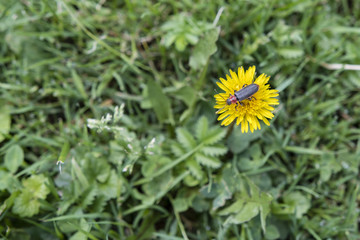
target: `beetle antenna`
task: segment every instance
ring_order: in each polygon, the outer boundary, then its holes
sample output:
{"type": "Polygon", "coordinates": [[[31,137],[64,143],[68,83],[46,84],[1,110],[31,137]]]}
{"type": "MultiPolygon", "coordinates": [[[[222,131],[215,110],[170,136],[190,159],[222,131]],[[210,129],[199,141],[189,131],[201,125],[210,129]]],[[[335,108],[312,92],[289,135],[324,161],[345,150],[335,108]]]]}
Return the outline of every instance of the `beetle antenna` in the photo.
{"type": "Polygon", "coordinates": [[[225,108],[225,107],[222,108],[216,111],[216,114],[218,114],[221,110],[225,108]]]}

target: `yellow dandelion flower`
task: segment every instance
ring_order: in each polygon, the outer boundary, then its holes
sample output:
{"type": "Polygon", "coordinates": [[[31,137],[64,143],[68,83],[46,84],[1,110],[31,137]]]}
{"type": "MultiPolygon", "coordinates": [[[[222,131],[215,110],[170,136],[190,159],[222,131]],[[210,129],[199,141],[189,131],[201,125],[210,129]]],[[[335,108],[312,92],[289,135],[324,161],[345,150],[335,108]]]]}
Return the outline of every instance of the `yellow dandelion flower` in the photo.
{"type": "Polygon", "coordinates": [[[243,66],[238,68],[238,75],[230,69],[230,76],[226,74],[226,79],[220,78],[221,82],[217,82],[217,85],[226,93],[220,93],[215,95],[216,104],[214,108],[219,109],[216,113],[219,114],[218,120],[223,122],[220,124],[226,126],[236,120],[237,125],[241,124],[241,132],[248,132],[249,128],[251,132],[261,128],[259,120],[262,120],[266,125],[270,125],[268,119],[272,119],[274,116],[272,112],[275,108],[271,107],[279,104],[278,99],[274,98],[278,95],[278,91],[274,89],[270,89],[268,82],[271,77],[262,74],[253,81],[255,74],[255,66],[251,66],[245,73],[243,66]],[[246,86],[255,83],[258,87],[257,92],[255,87],[255,92],[251,97],[244,100],[238,101],[237,100],[234,93],[246,86]]]}

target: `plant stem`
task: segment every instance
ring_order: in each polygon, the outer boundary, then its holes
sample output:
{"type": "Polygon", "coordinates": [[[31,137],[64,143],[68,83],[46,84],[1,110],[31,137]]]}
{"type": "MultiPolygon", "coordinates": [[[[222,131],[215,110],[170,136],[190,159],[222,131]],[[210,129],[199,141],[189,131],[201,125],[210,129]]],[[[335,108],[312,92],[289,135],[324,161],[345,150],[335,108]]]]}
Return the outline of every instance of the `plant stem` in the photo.
{"type": "Polygon", "coordinates": [[[233,130],[235,123],[235,122],[234,120],[228,128],[225,138],[226,139],[230,136],[233,130]]]}

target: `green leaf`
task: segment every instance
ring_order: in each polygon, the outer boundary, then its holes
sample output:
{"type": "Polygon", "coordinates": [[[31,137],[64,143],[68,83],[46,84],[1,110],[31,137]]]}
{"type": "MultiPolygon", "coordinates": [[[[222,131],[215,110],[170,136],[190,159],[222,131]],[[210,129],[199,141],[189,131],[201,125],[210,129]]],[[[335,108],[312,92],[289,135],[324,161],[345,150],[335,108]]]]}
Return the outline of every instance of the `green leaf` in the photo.
{"type": "Polygon", "coordinates": [[[149,98],[148,89],[146,85],[143,89],[142,94],[142,99],[143,99],[140,103],[141,108],[144,109],[150,109],[152,106],[151,102],[149,98]]]}
{"type": "Polygon", "coordinates": [[[238,165],[241,170],[246,171],[252,170],[254,169],[258,169],[265,164],[268,158],[262,154],[262,152],[261,148],[259,144],[252,144],[246,153],[242,155],[239,159],[238,165]]]}
{"type": "Polygon", "coordinates": [[[280,237],[280,233],[276,226],[274,225],[269,225],[267,228],[265,235],[266,239],[268,240],[272,240],[279,239],[280,237]]]}
{"type": "Polygon", "coordinates": [[[199,185],[200,181],[191,175],[187,175],[184,180],[184,184],[189,187],[194,187],[198,185],[199,185]]]}
{"type": "Polygon", "coordinates": [[[11,177],[12,179],[12,174],[11,174],[5,170],[1,169],[0,170],[0,190],[4,190],[8,188],[10,184],[9,184],[11,177]]]}
{"type": "Polygon", "coordinates": [[[178,51],[180,52],[184,51],[186,47],[188,44],[184,35],[180,36],[178,36],[175,42],[175,46],[178,51]]]}
{"type": "Polygon", "coordinates": [[[185,37],[187,41],[193,45],[197,43],[199,40],[198,36],[194,35],[195,34],[185,33],[185,37]]]}
{"type": "Polygon", "coordinates": [[[111,167],[107,162],[103,161],[97,161],[94,165],[96,176],[96,180],[100,182],[101,183],[103,183],[108,180],[111,173],[111,167]]]}
{"type": "Polygon", "coordinates": [[[82,79],[81,79],[74,69],[72,69],[71,71],[72,77],[72,81],[73,79],[76,88],[80,95],[83,99],[87,99],[88,97],[84,87],[82,79]]]}
{"type": "Polygon", "coordinates": [[[266,232],[266,218],[270,211],[270,204],[272,200],[273,199],[271,195],[267,193],[262,193],[261,192],[260,197],[262,203],[260,206],[260,215],[261,225],[264,232],[266,232]]]}
{"type": "Polygon", "coordinates": [[[210,56],[215,53],[217,49],[216,44],[220,32],[220,28],[214,28],[205,33],[203,38],[197,44],[192,52],[190,59],[189,65],[190,65],[192,69],[198,70],[205,66],[210,56]]]}
{"type": "Polygon", "coordinates": [[[183,212],[187,210],[189,206],[188,203],[188,201],[184,198],[177,198],[175,199],[174,199],[173,203],[174,209],[178,212],[183,212]]]}
{"type": "Polygon", "coordinates": [[[163,35],[162,42],[166,48],[172,45],[175,41],[175,46],[177,50],[181,52],[185,50],[185,49],[188,44],[196,44],[198,41],[200,35],[207,29],[212,25],[201,22],[195,21],[191,16],[184,14],[175,14],[167,21],[161,26],[161,30],[165,33],[163,35]]]}
{"type": "Polygon", "coordinates": [[[241,210],[241,209],[243,206],[245,202],[243,199],[238,199],[238,200],[229,206],[224,209],[223,209],[217,213],[221,216],[226,215],[228,215],[234,213],[236,213],[241,210]]]}
{"type": "Polygon", "coordinates": [[[334,154],[330,153],[326,153],[326,154],[321,155],[320,166],[319,171],[320,169],[320,179],[325,182],[327,182],[330,178],[332,174],[339,172],[342,168],[341,163],[337,161],[334,154]]]}
{"type": "Polygon", "coordinates": [[[74,160],[76,159],[72,159],[71,162],[72,167],[72,171],[73,171],[76,177],[79,181],[79,182],[82,186],[83,189],[85,189],[89,187],[89,183],[83,171],[76,161],[74,160]]]}
{"type": "Polygon", "coordinates": [[[157,172],[158,170],[159,169],[165,165],[171,162],[171,161],[169,158],[161,156],[156,156],[156,155],[152,157],[146,157],[148,158],[147,161],[144,162],[141,168],[141,171],[144,177],[149,177],[157,172]]]}
{"type": "Polygon", "coordinates": [[[201,151],[206,155],[211,156],[218,156],[226,154],[228,150],[227,148],[221,145],[214,145],[210,146],[206,146],[202,148],[201,147],[201,151]]]}
{"type": "Polygon", "coordinates": [[[347,171],[357,174],[358,174],[359,170],[360,160],[360,154],[356,154],[348,152],[345,152],[338,156],[338,160],[342,166],[347,171]]]}
{"type": "Polygon", "coordinates": [[[11,173],[15,173],[24,160],[24,154],[22,148],[18,145],[13,145],[6,151],[5,158],[5,165],[7,168],[11,173]]]}
{"type": "Polygon", "coordinates": [[[259,189],[253,182],[246,178],[249,189],[249,194],[244,187],[238,200],[228,207],[220,211],[219,210],[219,215],[230,215],[226,220],[224,224],[240,224],[246,222],[250,220],[260,213],[261,226],[265,233],[266,218],[270,211],[270,204],[272,200],[271,194],[264,193],[260,193],[259,189]]]}
{"type": "MultiPolygon", "coordinates": [[[[155,178],[150,182],[142,185],[143,192],[144,191],[146,194],[148,199],[150,196],[155,198],[156,200],[162,193],[162,192],[167,190],[169,186],[170,183],[174,180],[170,171],[168,171],[155,178]]],[[[147,201],[147,199],[144,200],[147,201]]]]}
{"type": "Polygon", "coordinates": [[[203,165],[213,168],[219,168],[221,165],[222,164],[220,160],[214,157],[203,155],[205,154],[200,153],[196,153],[195,156],[196,161],[203,165]]]}
{"type": "Polygon", "coordinates": [[[299,154],[308,154],[317,155],[321,155],[327,152],[321,150],[310,148],[301,147],[295,146],[286,146],[284,149],[287,151],[299,154]]]}
{"type": "Polygon", "coordinates": [[[70,146],[69,142],[66,141],[66,143],[65,141],[62,147],[61,152],[59,156],[58,161],[64,163],[70,150],[70,146]]]}
{"type": "Polygon", "coordinates": [[[208,121],[206,117],[204,116],[202,116],[198,121],[196,124],[195,131],[196,137],[200,142],[206,137],[208,130],[208,121]]]}
{"type": "Polygon", "coordinates": [[[83,218],[81,218],[80,221],[80,226],[78,226],[81,230],[77,231],[75,234],[70,237],[70,240],[85,240],[89,239],[89,234],[86,233],[89,233],[91,229],[91,225],[87,223],[85,219],[83,218]]]}
{"type": "Polygon", "coordinates": [[[241,190],[243,179],[237,171],[232,164],[228,163],[223,169],[222,171],[221,178],[225,183],[223,185],[230,189],[228,190],[232,193],[241,190]]]}
{"type": "Polygon", "coordinates": [[[226,220],[224,224],[224,225],[229,224],[240,224],[248,221],[255,217],[259,212],[258,204],[257,203],[249,202],[248,203],[243,206],[242,206],[240,211],[234,215],[232,215],[228,218],[226,220]]]}
{"type": "Polygon", "coordinates": [[[39,199],[45,199],[50,191],[46,185],[48,181],[46,177],[42,175],[33,175],[27,179],[23,181],[23,187],[22,191],[16,199],[15,199],[13,208],[12,209],[14,213],[22,217],[30,217],[38,213],[39,213],[40,205],[39,199]]]}
{"type": "Polygon", "coordinates": [[[14,202],[16,198],[17,198],[20,193],[21,192],[15,191],[17,192],[13,192],[8,198],[2,200],[3,202],[0,207],[0,216],[5,216],[2,214],[6,211],[5,210],[12,208],[10,207],[13,207],[14,202]]]}
{"type": "Polygon", "coordinates": [[[5,137],[4,135],[6,135],[9,133],[10,129],[11,121],[11,117],[9,109],[6,105],[2,105],[1,107],[0,105],[0,142],[2,142],[3,141],[5,137]]]}
{"type": "Polygon", "coordinates": [[[207,211],[210,207],[210,203],[205,199],[199,195],[197,195],[191,203],[192,208],[197,212],[202,212],[207,211]]]}
{"type": "Polygon", "coordinates": [[[182,122],[190,117],[193,112],[191,108],[188,108],[188,109],[184,111],[181,115],[179,120],[181,121],[179,122],[182,122]]]}
{"type": "Polygon", "coordinates": [[[40,174],[41,175],[33,175],[27,179],[25,180],[23,180],[23,185],[25,190],[31,192],[34,198],[45,199],[47,195],[50,191],[47,186],[48,180],[44,175],[40,174]]]}
{"type": "Polygon", "coordinates": [[[278,50],[278,54],[284,57],[285,58],[290,59],[294,58],[298,58],[302,56],[303,56],[304,52],[301,48],[293,47],[283,47],[279,49],[278,50]]]}
{"type": "Polygon", "coordinates": [[[252,141],[260,137],[263,133],[264,131],[264,127],[260,130],[258,130],[253,133],[250,132],[246,133],[242,133],[240,127],[236,127],[233,132],[230,136],[227,141],[227,143],[230,149],[233,153],[240,153],[242,152],[249,147],[251,141],[252,141]]]}
{"type": "Polygon", "coordinates": [[[196,99],[196,90],[193,88],[189,86],[185,86],[183,87],[174,93],[176,98],[178,98],[184,102],[187,106],[192,106],[193,103],[196,99]]]}
{"type": "Polygon", "coordinates": [[[82,208],[85,209],[91,204],[92,204],[95,198],[98,194],[98,193],[97,189],[91,186],[92,187],[90,187],[84,191],[83,191],[79,200],[79,206],[80,204],[82,208]]]}
{"type": "Polygon", "coordinates": [[[5,36],[5,40],[10,49],[15,53],[18,54],[22,52],[24,48],[24,42],[25,42],[30,38],[21,34],[21,31],[9,31],[5,36]]]}
{"type": "Polygon", "coordinates": [[[180,143],[175,142],[171,145],[171,149],[174,154],[178,157],[182,156],[182,155],[186,154],[186,152],[184,148],[180,145],[180,143]]]}
{"type": "Polygon", "coordinates": [[[20,193],[18,197],[15,199],[13,208],[12,209],[13,212],[21,217],[31,217],[39,213],[40,205],[40,203],[37,198],[34,198],[33,193],[29,191],[25,191],[21,193],[20,193]]]}
{"type": "Polygon", "coordinates": [[[150,100],[151,104],[160,123],[166,122],[167,121],[172,124],[174,124],[173,116],[170,103],[170,99],[164,94],[160,85],[154,81],[153,80],[149,80],[147,85],[148,91],[148,96],[150,100]]]}
{"type": "Polygon", "coordinates": [[[300,219],[303,215],[307,213],[311,206],[310,199],[300,192],[298,191],[294,191],[284,196],[284,202],[288,205],[293,206],[295,209],[296,218],[300,219]]]}
{"type": "Polygon", "coordinates": [[[177,36],[174,34],[166,34],[163,38],[163,42],[164,46],[168,48],[170,46],[175,42],[177,36]]]}
{"type": "Polygon", "coordinates": [[[206,144],[207,145],[211,145],[218,142],[224,138],[226,134],[226,133],[225,129],[217,127],[214,127],[210,129],[206,135],[205,139],[204,137],[202,143],[206,144]]]}
{"type": "Polygon", "coordinates": [[[193,159],[190,159],[186,161],[186,165],[188,168],[191,174],[198,180],[199,180],[203,179],[204,175],[204,174],[202,170],[200,165],[193,159]]]}
{"type": "Polygon", "coordinates": [[[225,181],[221,181],[218,185],[219,186],[217,192],[218,192],[217,195],[213,201],[212,208],[213,211],[219,208],[220,207],[224,206],[224,205],[226,201],[227,200],[231,198],[232,194],[230,191],[230,188],[225,181]]]}
{"type": "Polygon", "coordinates": [[[120,180],[114,169],[110,171],[110,176],[106,182],[104,183],[99,183],[97,184],[98,188],[98,193],[104,195],[106,198],[107,199],[115,198],[116,197],[120,194],[121,186],[122,185],[120,180]]]}
{"type": "Polygon", "coordinates": [[[103,212],[104,209],[107,203],[107,201],[108,197],[107,199],[104,195],[98,195],[93,202],[91,206],[91,210],[94,212],[103,212]]]}
{"type": "Polygon", "coordinates": [[[189,132],[189,131],[184,128],[177,128],[176,131],[177,140],[181,143],[184,148],[188,150],[191,150],[197,146],[196,142],[192,135],[189,132]]]}

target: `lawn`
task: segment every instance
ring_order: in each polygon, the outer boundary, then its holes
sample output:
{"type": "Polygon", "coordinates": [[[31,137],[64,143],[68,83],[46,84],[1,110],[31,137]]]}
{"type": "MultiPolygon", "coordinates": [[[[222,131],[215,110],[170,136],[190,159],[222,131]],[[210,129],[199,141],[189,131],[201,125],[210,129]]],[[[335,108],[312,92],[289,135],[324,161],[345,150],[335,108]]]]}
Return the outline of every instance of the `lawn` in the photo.
{"type": "Polygon", "coordinates": [[[245,239],[253,240],[262,239],[360,239],[359,227],[360,177],[360,0],[244,0],[232,1],[60,0],[2,0],[0,7],[0,239],[128,239],[245,239]],[[226,99],[230,97],[220,79],[226,79],[225,86],[239,69],[249,70],[256,66],[256,76],[250,75],[248,84],[259,83],[262,73],[269,77],[267,86],[275,94],[268,113],[253,108],[263,101],[265,84],[247,100],[226,105],[226,99]],[[240,117],[257,111],[264,115],[244,121],[240,117]],[[222,119],[222,111],[232,112],[228,118],[222,119]],[[228,121],[234,115],[234,122],[228,121]]]}

